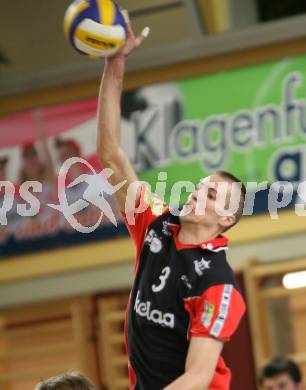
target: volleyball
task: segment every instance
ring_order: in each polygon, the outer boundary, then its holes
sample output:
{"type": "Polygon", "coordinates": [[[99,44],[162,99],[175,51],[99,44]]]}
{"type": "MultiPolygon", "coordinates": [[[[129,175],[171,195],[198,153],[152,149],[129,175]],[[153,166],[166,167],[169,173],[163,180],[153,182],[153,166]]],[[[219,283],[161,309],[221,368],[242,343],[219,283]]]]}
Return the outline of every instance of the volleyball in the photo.
{"type": "Polygon", "coordinates": [[[75,0],[68,8],[64,17],[64,33],[66,38],[75,50],[82,54],[86,55],[92,58],[100,58],[112,56],[117,53],[124,44],[127,36],[127,29],[126,22],[117,4],[111,0],[75,0]]]}

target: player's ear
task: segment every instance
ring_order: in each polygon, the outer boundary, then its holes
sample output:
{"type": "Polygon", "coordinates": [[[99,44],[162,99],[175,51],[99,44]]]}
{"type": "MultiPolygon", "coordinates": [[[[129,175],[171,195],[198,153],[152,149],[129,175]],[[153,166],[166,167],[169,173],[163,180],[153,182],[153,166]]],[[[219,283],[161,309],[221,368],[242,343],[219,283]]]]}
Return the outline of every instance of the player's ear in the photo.
{"type": "Polygon", "coordinates": [[[232,214],[231,215],[225,216],[221,218],[219,223],[220,225],[223,229],[224,230],[228,228],[233,225],[236,221],[236,216],[232,214]]]}

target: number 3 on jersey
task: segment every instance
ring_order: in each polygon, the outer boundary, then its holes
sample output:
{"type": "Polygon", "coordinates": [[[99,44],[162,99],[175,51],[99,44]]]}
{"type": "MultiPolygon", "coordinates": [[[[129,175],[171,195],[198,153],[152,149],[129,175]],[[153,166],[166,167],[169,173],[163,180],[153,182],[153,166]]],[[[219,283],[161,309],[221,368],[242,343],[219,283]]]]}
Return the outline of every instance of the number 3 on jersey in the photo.
{"type": "Polygon", "coordinates": [[[152,285],[152,291],[156,293],[162,291],[164,288],[166,284],[166,282],[170,275],[171,271],[170,267],[166,266],[162,271],[160,277],[159,275],[160,283],[158,286],[154,285],[152,285]]]}

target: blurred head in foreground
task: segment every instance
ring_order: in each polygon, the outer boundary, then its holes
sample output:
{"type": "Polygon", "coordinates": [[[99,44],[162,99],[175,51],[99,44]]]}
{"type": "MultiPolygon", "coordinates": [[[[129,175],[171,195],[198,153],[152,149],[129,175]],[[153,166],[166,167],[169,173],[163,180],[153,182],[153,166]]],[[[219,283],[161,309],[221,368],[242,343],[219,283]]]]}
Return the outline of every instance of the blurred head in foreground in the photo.
{"type": "Polygon", "coordinates": [[[302,382],[302,375],[300,370],[296,363],[291,360],[280,357],[275,358],[265,366],[263,368],[260,375],[259,382],[263,390],[303,390],[304,388],[302,382]]]}
{"type": "Polygon", "coordinates": [[[69,373],[56,377],[51,378],[45,381],[39,383],[35,388],[35,390],[98,390],[97,386],[87,378],[80,374],[76,373],[69,373]]]}

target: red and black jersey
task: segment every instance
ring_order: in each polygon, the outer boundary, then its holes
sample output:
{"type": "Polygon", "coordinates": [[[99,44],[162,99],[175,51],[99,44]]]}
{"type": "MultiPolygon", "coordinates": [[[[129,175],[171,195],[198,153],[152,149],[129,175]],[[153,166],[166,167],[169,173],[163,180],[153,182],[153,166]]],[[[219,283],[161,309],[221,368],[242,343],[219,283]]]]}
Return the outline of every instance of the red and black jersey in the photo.
{"type": "MultiPolygon", "coordinates": [[[[131,293],[127,316],[126,333],[127,331],[129,365],[131,390],[161,390],[184,373],[190,337],[210,337],[227,342],[236,329],[245,311],[245,304],[237,287],[233,272],[226,259],[227,239],[221,236],[209,242],[204,242],[199,245],[184,245],[177,239],[181,221],[166,209],[162,215],[156,217],[150,196],[144,186],[141,199],[151,205],[143,212],[135,215],[135,224],[127,224],[131,236],[136,245],[137,255],[135,280],[131,293]]],[[[211,390],[229,390],[231,373],[220,356],[213,380],[209,388],[211,390]]]]}

